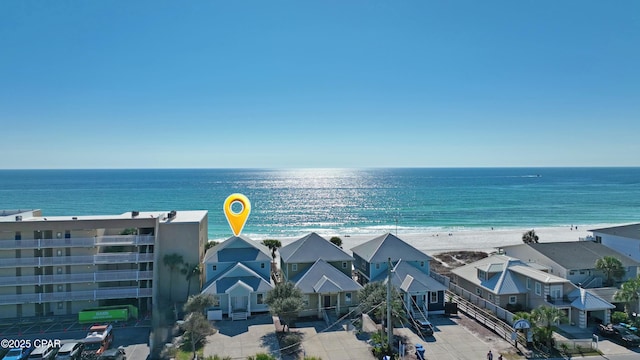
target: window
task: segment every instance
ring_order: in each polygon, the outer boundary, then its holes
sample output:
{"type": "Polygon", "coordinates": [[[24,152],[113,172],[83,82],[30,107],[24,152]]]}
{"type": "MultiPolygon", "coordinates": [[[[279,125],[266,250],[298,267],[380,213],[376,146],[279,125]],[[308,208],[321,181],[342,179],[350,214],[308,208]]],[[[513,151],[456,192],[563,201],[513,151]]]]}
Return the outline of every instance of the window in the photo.
{"type": "Polygon", "coordinates": [[[261,266],[260,266],[263,270],[265,267],[265,263],[261,263],[261,266]]]}
{"type": "Polygon", "coordinates": [[[62,250],[60,249],[59,248],[56,252],[57,256],[62,256],[62,250]]]}
{"type": "Polygon", "coordinates": [[[57,290],[58,292],[62,292],[63,290],[63,285],[57,285],[57,290]]]}
{"type": "Polygon", "coordinates": [[[421,261],[420,264],[421,267],[424,267],[425,264],[424,261],[421,261]]]}
{"type": "Polygon", "coordinates": [[[430,303],[437,303],[438,301],[438,293],[436,292],[430,292],[430,303]]]}
{"type": "Polygon", "coordinates": [[[526,280],[526,288],[530,290],[531,288],[531,280],[532,279],[528,278],[526,280]]]}
{"type": "Polygon", "coordinates": [[[579,273],[582,275],[586,274],[585,273],[584,269],[583,271],[582,269],[579,273]]]}
{"type": "Polygon", "coordinates": [[[348,293],[345,293],[345,303],[347,304],[351,304],[352,298],[352,294],[350,292],[346,292],[348,293]]]}
{"type": "Polygon", "coordinates": [[[509,304],[516,304],[517,300],[517,297],[515,296],[509,296],[509,304]]]}
{"type": "Polygon", "coordinates": [[[213,302],[212,307],[219,307],[220,305],[220,300],[219,296],[213,296],[213,302]]]}
{"type": "Polygon", "coordinates": [[[298,265],[296,264],[292,264],[292,271],[297,271],[298,269],[298,265]]]}
{"type": "Polygon", "coordinates": [[[482,289],[478,288],[476,288],[476,295],[481,296],[482,296],[482,289]]]}
{"type": "Polygon", "coordinates": [[[380,269],[380,264],[378,263],[377,262],[375,268],[378,269],[380,269]]]}
{"type": "Polygon", "coordinates": [[[303,303],[305,307],[308,307],[309,305],[309,295],[304,295],[303,298],[303,303]]]}
{"type": "Polygon", "coordinates": [[[478,278],[481,280],[486,280],[486,273],[482,270],[478,270],[478,278]]]}
{"type": "Polygon", "coordinates": [[[212,265],[212,269],[213,271],[217,271],[217,265],[212,265]]]}
{"type": "Polygon", "coordinates": [[[260,293],[258,293],[257,296],[257,304],[262,304],[264,303],[264,299],[263,298],[264,294],[260,293]]]}
{"type": "Polygon", "coordinates": [[[347,262],[342,262],[342,268],[345,269],[347,268],[347,262]]]}
{"type": "Polygon", "coordinates": [[[64,305],[64,303],[62,302],[58,302],[57,305],[57,309],[63,309],[64,305]]]}
{"type": "Polygon", "coordinates": [[[15,240],[21,240],[21,231],[20,233],[19,231],[15,233],[15,240]]]}
{"type": "Polygon", "coordinates": [[[537,282],[535,284],[535,294],[537,295],[541,295],[542,291],[541,290],[541,284],[537,282]]]}
{"type": "Polygon", "coordinates": [[[575,275],[575,271],[571,271],[570,270],[569,275],[575,275]]]}
{"type": "Polygon", "coordinates": [[[489,301],[493,301],[494,300],[493,295],[494,294],[489,293],[488,295],[488,299],[489,301]]]}
{"type": "Polygon", "coordinates": [[[57,272],[58,274],[62,274],[63,270],[62,267],[57,267],[57,272]]]}

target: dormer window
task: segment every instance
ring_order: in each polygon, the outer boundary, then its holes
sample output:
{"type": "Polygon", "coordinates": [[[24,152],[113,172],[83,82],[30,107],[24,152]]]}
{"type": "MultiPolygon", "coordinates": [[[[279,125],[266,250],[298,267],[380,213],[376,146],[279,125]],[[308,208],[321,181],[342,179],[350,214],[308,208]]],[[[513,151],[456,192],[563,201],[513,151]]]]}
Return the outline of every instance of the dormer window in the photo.
{"type": "Polygon", "coordinates": [[[482,270],[478,270],[478,279],[482,280],[486,280],[486,272],[482,270]]]}

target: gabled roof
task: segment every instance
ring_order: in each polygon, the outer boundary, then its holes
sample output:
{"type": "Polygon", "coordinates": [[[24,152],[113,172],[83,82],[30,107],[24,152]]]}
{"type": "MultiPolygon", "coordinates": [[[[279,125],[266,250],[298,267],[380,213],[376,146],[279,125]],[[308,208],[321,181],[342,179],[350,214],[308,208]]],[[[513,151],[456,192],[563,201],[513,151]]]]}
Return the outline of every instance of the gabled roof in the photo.
{"type": "Polygon", "coordinates": [[[297,275],[292,281],[303,293],[318,293],[350,291],[358,291],[363,287],[350,277],[346,275],[322,259],[318,259],[306,272],[297,275]]]}
{"type": "MultiPolygon", "coordinates": [[[[455,275],[492,292],[498,295],[517,294],[526,293],[526,286],[522,284],[511,270],[515,267],[522,266],[527,267],[524,263],[518,259],[509,257],[504,255],[497,255],[495,254],[475,262],[452,270],[455,275]],[[503,270],[485,280],[478,279],[478,269],[485,271],[488,269],[497,269],[499,268],[503,270]]],[[[536,272],[543,273],[539,270],[531,269],[534,273],[530,273],[537,276],[536,272]]]]}
{"type": "MultiPolygon", "coordinates": [[[[439,291],[443,291],[447,289],[445,286],[409,263],[403,260],[399,260],[393,268],[392,284],[393,286],[406,292],[416,292],[439,291]]],[[[386,282],[387,273],[382,273],[371,281],[375,282],[379,281],[386,282]]]]}
{"type": "Polygon", "coordinates": [[[205,286],[201,293],[222,294],[228,290],[238,285],[249,287],[256,292],[265,292],[274,288],[273,286],[258,274],[246,266],[241,263],[238,263],[222,274],[205,286]]]}
{"type": "Polygon", "coordinates": [[[407,261],[431,261],[431,257],[390,233],[386,233],[351,249],[353,253],[362,258],[369,263],[386,262],[390,257],[392,261],[397,261],[401,259],[407,261]]]}
{"type": "Polygon", "coordinates": [[[594,295],[582,288],[579,288],[568,294],[569,298],[577,297],[571,304],[572,307],[582,310],[591,311],[601,310],[608,309],[612,309],[616,307],[608,302],[594,295]]]}
{"type": "Polygon", "coordinates": [[[221,243],[209,249],[205,255],[203,261],[205,263],[231,262],[252,261],[266,261],[270,262],[272,260],[271,253],[267,247],[244,236],[233,236],[221,243]]]}
{"type": "Polygon", "coordinates": [[[595,264],[597,260],[605,256],[613,256],[622,262],[623,266],[627,267],[631,266],[636,267],[640,266],[640,263],[602,244],[591,241],[572,241],[568,242],[555,242],[545,243],[525,244],[503,247],[508,252],[509,248],[521,246],[527,246],[566,269],[588,269],[595,268],[595,264]]]}
{"type": "Polygon", "coordinates": [[[324,238],[313,232],[279,249],[279,251],[282,261],[286,263],[313,263],[318,259],[322,259],[328,262],[339,261],[353,261],[353,258],[347,253],[329,241],[324,238]]]}
{"type": "Polygon", "coordinates": [[[598,229],[588,230],[594,233],[600,233],[604,234],[617,236],[631,239],[640,240],[640,223],[634,223],[636,224],[631,224],[598,229]]]}

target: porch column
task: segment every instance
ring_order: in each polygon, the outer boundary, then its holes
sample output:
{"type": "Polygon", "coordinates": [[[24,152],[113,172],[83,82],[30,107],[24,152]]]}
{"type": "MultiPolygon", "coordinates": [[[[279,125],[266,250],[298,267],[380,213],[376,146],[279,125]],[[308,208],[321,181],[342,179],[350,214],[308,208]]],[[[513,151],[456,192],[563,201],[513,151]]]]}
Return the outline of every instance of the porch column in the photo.
{"type": "Polygon", "coordinates": [[[247,315],[251,314],[251,306],[252,294],[254,294],[250,292],[248,296],[247,309],[247,315]]]}
{"type": "Polygon", "coordinates": [[[231,298],[230,294],[227,294],[228,300],[228,313],[231,318],[232,315],[232,311],[231,298]]]}
{"type": "Polygon", "coordinates": [[[604,324],[609,324],[611,321],[611,310],[607,309],[604,313],[604,324]]]}
{"type": "Polygon", "coordinates": [[[340,314],[340,301],[341,293],[339,292],[338,291],[337,298],[336,314],[339,318],[340,314]]]}
{"type": "Polygon", "coordinates": [[[583,329],[587,327],[587,311],[583,310],[580,310],[579,313],[579,328],[581,328],[583,329]]]}
{"type": "Polygon", "coordinates": [[[322,318],[322,296],[319,292],[318,295],[318,306],[317,304],[318,310],[317,317],[320,318],[322,318]]]}

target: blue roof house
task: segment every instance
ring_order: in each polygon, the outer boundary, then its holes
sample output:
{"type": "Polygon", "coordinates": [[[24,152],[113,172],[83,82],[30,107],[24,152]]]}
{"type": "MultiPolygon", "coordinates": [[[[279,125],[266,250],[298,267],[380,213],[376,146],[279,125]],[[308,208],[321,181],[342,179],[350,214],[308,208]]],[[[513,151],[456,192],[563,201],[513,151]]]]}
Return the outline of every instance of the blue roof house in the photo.
{"type": "Polygon", "coordinates": [[[405,303],[405,307],[414,318],[418,319],[426,317],[430,313],[444,313],[445,293],[446,287],[430,276],[430,266],[431,257],[395,236],[387,233],[355,247],[351,249],[353,253],[355,270],[359,283],[364,285],[370,282],[387,282],[390,258],[391,262],[391,283],[401,294],[405,303]]]}
{"type": "Polygon", "coordinates": [[[240,236],[234,236],[208,250],[203,260],[205,276],[205,285],[201,293],[211,294],[214,298],[214,307],[210,310],[216,312],[220,315],[227,315],[234,319],[244,319],[252,313],[268,311],[268,307],[264,302],[267,292],[273,288],[270,278],[272,257],[268,248],[246,237],[240,236]]]}
{"type": "Polygon", "coordinates": [[[341,315],[347,313],[350,309],[358,304],[358,291],[363,287],[352,279],[353,258],[342,249],[315,233],[311,233],[279,249],[282,275],[285,280],[294,282],[304,295],[305,309],[300,312],[299,316],[315,316],[322,317],[322,312],[326,311],[328,315],[341,315]]]}

